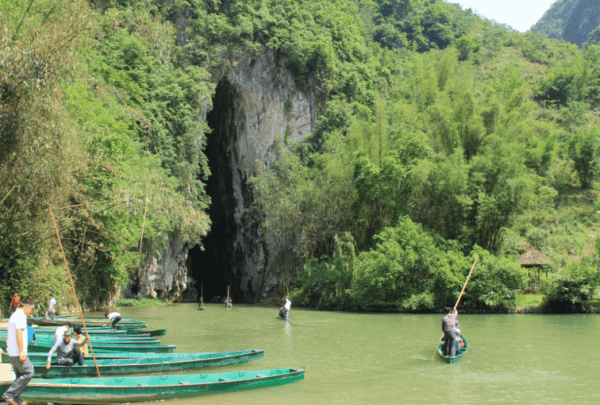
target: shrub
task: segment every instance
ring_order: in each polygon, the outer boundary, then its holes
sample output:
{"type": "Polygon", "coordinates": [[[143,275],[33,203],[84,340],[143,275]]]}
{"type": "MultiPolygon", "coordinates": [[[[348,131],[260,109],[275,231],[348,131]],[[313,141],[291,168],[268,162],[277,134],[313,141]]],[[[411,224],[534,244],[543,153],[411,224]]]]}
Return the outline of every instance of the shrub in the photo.
{"type": "Polygon", "coordinates": [[[528,279],[527,274],[518,264],[514,259],[504,258],[495,256],[482,249],[477,249],[480,257],[477,267],[473,273],[471,280],[465,292],[461,306],[468,310],[492,312],[508,312],[516,307],[515,299],[526,285],[528,279]]]}
{"type": "Polygon", "coordinates": [[[552,287],[548,288],[547,293],[542,303],[542,308],[543,312],[556,313],[589,312],[591,309],[591,300],[593,299],[594,293],[600,283],[600,276],[598,272],[592,265],[579,262],[571,262],[567,267],[564,273],[556,276],[556,280],[552,287]]]}

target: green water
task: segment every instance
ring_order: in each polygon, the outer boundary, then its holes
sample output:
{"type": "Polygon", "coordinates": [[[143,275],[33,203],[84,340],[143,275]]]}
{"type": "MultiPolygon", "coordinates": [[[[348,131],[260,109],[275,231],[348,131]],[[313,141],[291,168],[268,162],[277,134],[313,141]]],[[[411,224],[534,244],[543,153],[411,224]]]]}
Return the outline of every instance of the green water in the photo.
{"type": "Polygon", "coordinates": [[[249,370],[292,367],[306,367],[305,380],[285,386],[227,393],[168,402],[173,405],[188,404],[282,404],[286,405],[309,404],[538,404],[600,404],[600,317],[596,315],[545,316],[537,315],[459,315],[461,330],[469,342],[468,353],[457,364],[446,364],[438,358],[431,358],[441,333],[441,315],[367,314],[341,313],[293,309],[291,322],[277,319],[277,308],[237,305],[227,310],[224,305],[208,304],[203,312],[190,303],[166,307],[119,309],[124,317],[133,317],[147,322],[149,329],[167,328],[167,335],[160,338],[163,344],[177,344],[177,352],[207,351],[227,351],[258,348],[265,349],[264,359],[234,367],[201,370],[197,372],[249,370]]]}

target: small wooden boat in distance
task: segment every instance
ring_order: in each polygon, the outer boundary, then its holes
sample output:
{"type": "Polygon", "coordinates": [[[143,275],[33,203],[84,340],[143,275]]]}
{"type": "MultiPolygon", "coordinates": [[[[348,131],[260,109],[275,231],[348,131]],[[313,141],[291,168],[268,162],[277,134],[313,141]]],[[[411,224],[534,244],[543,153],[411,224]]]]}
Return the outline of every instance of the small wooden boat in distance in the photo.
{"type": "Polygon", "coordinates": [[[463,338],[464,346],[459,353],[454,356],[447,356],[443,354],[443,350],[442,349],[445,342],[444,340],[441,341],[438,347],[438,352],[442,358],[446,363],[454,363],[458,361],[466,352],[468,347],[468,344],[465,338],[461,335],[462,340],[463,338]]]}
{"type": "MultiPolygon", "coordinates": [[[[27,386],[22,395],[23,399],[32,402],[45,402],[83,404],[135,402],[180,399],[216,392],[276,386],[290,383],[304,379],[305,368],[288,368],[284,369],[260,370],[223,373],[165,375],[122,377],[90,378],[73,378],[38,380],[32,380],[27,386]]],[[[13,381],[0,382],[0,395],[4,394],[13,381]]]]}

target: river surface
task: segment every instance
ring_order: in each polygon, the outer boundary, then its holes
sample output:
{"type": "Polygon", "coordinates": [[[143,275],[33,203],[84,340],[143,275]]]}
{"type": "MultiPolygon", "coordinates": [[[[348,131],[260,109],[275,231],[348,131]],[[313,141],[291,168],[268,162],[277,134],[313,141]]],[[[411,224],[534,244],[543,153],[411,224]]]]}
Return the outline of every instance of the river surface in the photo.
{"type": "MultiPolygon", "coordinates": [[[[456,364],[446,364],[437,357],[431,359],[441,334],[441,315],[379,314],[362,314],[292,309],[292,320],[284,321],[277,318],[277,309],[247,305],[236,305],[228,310],[224,305],[208,304],[203,312],[194,304],[177,304],[166,307],[140,308],[119,308],[123,316],[148,322],[148,329],[167,328],[167,335],[160,338],[163,344],[177,344],[177,352],[213,352],[260,348],[265,350],[264,359],[238,366],[199,370],[194,372],[220,372],[295,367],[306,367],[305,380],[283,386],[233,392],[167,402],[173,405],[235,404],[239,405],[388,404],[600,404],[600,316],[593,315],[459,315],[461,330],[470,345],[467,354],[456,364]]],[[[98,313],[87,316],[101,317],[98,313]]]]}

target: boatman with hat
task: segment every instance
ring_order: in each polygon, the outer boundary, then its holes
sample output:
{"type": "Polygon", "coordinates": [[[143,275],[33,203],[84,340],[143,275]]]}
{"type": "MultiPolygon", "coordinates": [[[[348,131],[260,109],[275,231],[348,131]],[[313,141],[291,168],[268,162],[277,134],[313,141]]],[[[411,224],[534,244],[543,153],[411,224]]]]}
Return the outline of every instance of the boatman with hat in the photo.
{"type": "Polygon", "coordinates": [[[445,307],[444,309],[447,315],[443,317],[442,322],[442,329],[444,333],[445,346],[444,347],[444,353],[448,356],[454,357],[456,354],[456,343],[460,337],[459,326],[457,318],[458,314],[457,310],[450,307],[445,307]]]}
{"type": "Polygon", "coordinates": [[[7,331],[7,352],[16,377],[14,382],[5,392],[1,398],[10,405],[27,404],[21,400],[21,394],[34,375],[34,369],[27,355],[28,344],[27,319],[34,307],[33,299],[27,298],[19,302],[19,306],[9,319],[7,331]]]}

